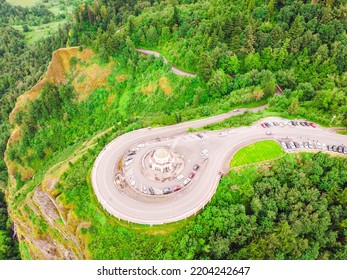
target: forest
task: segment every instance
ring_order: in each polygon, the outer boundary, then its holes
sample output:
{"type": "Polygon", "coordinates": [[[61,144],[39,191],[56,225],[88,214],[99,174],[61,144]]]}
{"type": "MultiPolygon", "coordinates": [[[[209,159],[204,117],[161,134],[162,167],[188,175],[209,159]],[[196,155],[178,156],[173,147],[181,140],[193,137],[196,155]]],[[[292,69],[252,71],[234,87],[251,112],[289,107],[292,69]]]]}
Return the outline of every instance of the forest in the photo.
{"type": "Polygon", "coordinates": [[[309,1],[272,0],[268,1],[217,1],[173,1],[169,3],[164,1],[152,3],[139,1],[133,6],[131,1],[126,7],[126,14],[119,1],[105,2],[95,2],[75,12],[75,21],[71,43],[92,46],[106,60],[118,50],[122,40],[114,33],[118,28],[122,28],[124,39],[138,47],[145,47],[158,50],[177,66],[199,74],[209,85],[210,98],[226,97],[231,91],[253,85],[261,85],[261,95],[271,97],[277,83],[284,91],[284,95],[271,99],[270,103],[275,110],[289,109],[289,114],[305,116],[329,125],[333,115],[337,116],[336,120],[346,125],[347,103],[346,97],[347,77],[347,36],[345,31],[347,27],[346,1],[317,1],[313,4],[309,1]],[[87,24],[89,33],[84,32],[87,24]]]}
{"type": "MultiPolygon", "coordinates": [[[[194,0],[150,1],[113,1],[99,0],[80,5],[74,12],[72,22],[62,27],[53,35],[32,44],[26,43],[23,33],[8,25],[15,22],[21,24],[37,20],[38,24],[54,19],[44,7],[22,8],[9,5],[2,0],[0,10],[7,20],[0,23],[0,67],[3,71],[0,82],[0,187],[11,199],[8,203],[12,216],[29,226],[36,238],[58,238],[60,232],[50,226],[44,218],[33,214],[26,202],[35,188],[42,183],[49,169],[65,159],[70,163],[53,190],[55,200],[70,211],[77,224],[90,224],[85,228],[74,231],[85,240],[87,255],[93,259],[346,259],[347,215],[347,160],[321,153],[288,155],[271,163],[232,171],[222,179],[213,200],[197,215],[185,221],[153,228],[139,225],[130,225],[117,220],[102,209],[95,197],[89,179],[91,169],[97,155],[109,141],[126,132],[143,127],[168,125],[225,112],[240,107],[253,107],[269,103],[269,108],[262,112],[245,114],[205,128],[210,129],[248,125],[263,117],[272,115],[290,118],[306,118],[325,126],[347,126],[347,0],[307,1],[281,0],[257,1],[194,0]],[[70,60],[73,70],[93,65],[110,66],[111,72],[105,85],[90,92],[84,100],[78,100],[76,81],[83,82],[83,77],[78,79],[70,72],[66,83],[60,84],[47,83],[37,98],[27,103],[15,116],[14,123],[9,124],[9,117],[18,96],[28,90],[43,77],[54,50],[68,46],[80,46],[80,50],[92,49],[95,54],[91,59],[90,65],[78,59],[70,60]],[[199,75],[195,78],[180,77],[170,72],[170,65],[151,56],[145,57],[134,50],[140,47],[159,51],[175,65],[199,75]],[[109,130],[77,160],[70,161],[71,155],[97,134],[109,130]],[[14,183],[9,183],[4,154],[15,167],[14,183]],[[20,139],[7,147],[10,132],[15,126],[21,129],[20,139]],[[283,90],[283,94],[274,94],[277,85],[283,90]]],[[[0,229],[0,258],[18,259],[18,244],[11,241],[13,233],[1,193],[1,220],[5,226],[0,229]]],[[[22,241],[19,247],[23,258],[30,258],[30,244],[22,241]]]]}

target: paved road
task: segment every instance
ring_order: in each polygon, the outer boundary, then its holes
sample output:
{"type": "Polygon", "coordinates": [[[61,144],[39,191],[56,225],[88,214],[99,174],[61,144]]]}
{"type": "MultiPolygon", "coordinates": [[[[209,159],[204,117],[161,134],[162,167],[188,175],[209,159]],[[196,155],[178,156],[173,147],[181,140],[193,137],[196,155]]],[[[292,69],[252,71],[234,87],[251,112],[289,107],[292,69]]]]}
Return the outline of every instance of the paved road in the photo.
{"type": "MultiPolygon", "coordinates": [[[[129,149],[140,143],[159,137],[166,137],[186,132],[188,128],[196,128],[221,121],[230,116],[242,113],[246,110],[241,108],[238,112],[232,112],[208,118],[160,128],[142,129],[127,133],[117,138],[105,147],[96,160],[92,172],[92,184],[96,195],[99,201],[108,212],[120,219],[142,224],[161,224],[180,220],[195,214],[209,202],[216,190],[220,179],[220,171],[227,169],[232,154],[245,144],[265,139],[273,139],[273,137],[290,137],[295,140],[302,139],[318,140],[322,143],[341,144],[347,145],[347,137],[319,127],[315,128],[307,127],[277,127],[271,128],[275,135],[265,135],[266,130],[258,124],[248,127],[244,127],[235,129],[225,137],[218,136],[218,132],[210,132],[205,142],[209,151],[209,159],[206,165],[195,178],[190,191],[179,193],[173,199],[163,202],[150,203],[137,200],[127,195],[116,187],[114,183],[114,171],[119,161],[129,149]]],[[[249,110],[254,111],[263,110],[264,106],[249,110]]]]}
{"type": "MultiPolygon", "coordinates": [[[[162,55],[158,52],[149,50],[141,49],[135,49],[139,52],[145,55],[153,55],[156,57],[163,57],[164,63],[169,63],[167,59],[162,55]]],[[[181,76],[185,76],[192,77],[192,78],[196,77],[196,74],[190,73],[182,70],[178,68],[171,64],[172,65],[172,69],[170,70],[176,74],[181,76]]]]}

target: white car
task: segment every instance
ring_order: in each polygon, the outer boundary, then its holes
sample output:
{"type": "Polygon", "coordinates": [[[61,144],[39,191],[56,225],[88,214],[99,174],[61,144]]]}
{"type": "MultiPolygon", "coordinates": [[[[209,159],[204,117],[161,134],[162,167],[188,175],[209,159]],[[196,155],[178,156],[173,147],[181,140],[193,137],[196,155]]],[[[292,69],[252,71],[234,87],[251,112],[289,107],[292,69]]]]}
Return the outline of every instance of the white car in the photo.
{"type": "Polygon", "coordinates": [[[143,193],[145,193],[146,195],[147,191],[147,187],[145,186],[143,186],[143,193]]]}
{"type": "Polygon", "coordinates": [[[299,144],[299,148],[302,149],[303,147],[303,146],[302,142],[297,143],[299,144]]]}
{"type": "Polygon", "coordinates": [[[322,149],[322,145],[318,142],[316,144],[317,149],[322,149]]]}
{"type": "Polygon", "coordinates": [[[227,135],[227,133],[225,132],[220,132],[218,135],[221,137],[223,137],[227,135]]]}
{"type": "Polygon", "coordinates": [[[207,148],[206,150],[205,148],[200,154],[200,156],[203,156],[207,154],[208,152],[207,148]]]}
{"type": "Polygon", "coordinates": [[[190,178],[186,178],[183,182],[183,185],[185,186],[192,180],[190,178]]]}
{"type": "Polygon", "coordinates": [[[287,146],[285,142],[281,142],[281,146],[285,149],[287,149],[287,146]]]}
{"type": "Polygon", "coordinates": [[[313,145],[309,140],[308,145],[308,147],[311,149],[313,149],[313,145]]]}
{"type": "Polygon", "coordinates": [[[177,179],[175,180],[180,181],[182,179],[183,179],[184,176],[181,174],[175,178],[177,179]]]}
{"type": "Polygon", "coordinates": [[[291,149],[295,149],[295,145],[294,142],[289,142],[289,144],[291,148],[291,149]]]}
{"type": "Polygon", "coordinates": [[[127,166],[128,166],[133,163],[133,160],[129,160],[125,162],[124,165],[127,166]]]}
{"type": "Polygon", "coordinates": [[[270,131],[268,131],[267,130],[266,135],[271,135],[274,134],[270,131]]]}
{"type": "Polygon", "coordinates": [[[144,143],[141,143],[137,145],[138,148],[142,148],[146,146],[145,145],[144,143]]]}
{"type": "Polygon", "coordinates": [[[322,144],[322,149],[325,150],[327,149],[327,147],[325,143],[322,144]]]}

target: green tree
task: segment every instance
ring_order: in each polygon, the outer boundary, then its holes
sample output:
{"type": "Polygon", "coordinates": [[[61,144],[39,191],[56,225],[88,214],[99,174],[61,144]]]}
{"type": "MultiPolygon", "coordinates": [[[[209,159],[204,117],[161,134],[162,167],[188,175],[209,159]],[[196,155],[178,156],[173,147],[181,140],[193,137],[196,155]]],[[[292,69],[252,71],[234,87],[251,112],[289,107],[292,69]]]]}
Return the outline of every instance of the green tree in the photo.
{"type": "Polygon", "coordinates": [[[299,106],[299,102],[298,98],[294,98],[289,107],[288,108],[288,112],[291,114],[295,115],[297,113],[299,106]]]}
{"type": "Polygon", "coordinates": [[[244,44],[242,50],[243,53],[247,55],[248,54],[253,54],[255,51],[254,45],[255,41],[254,30],[252,26],[250,25],[248,25],[245,30],[244,33],[244,44]]]}
{"type": "Polygon", "coordinates": [[[156,29],[152,24],[147,31],[146,34],[147,45],[148,44],[150,46],[154,46],[158,43],[159,37],[159,36],[156,29]]]}
{"type": "Polygon", "coordinates": [[[212,59],[208,52],[203,52],[202,55],[200,62],[199,69],[199,75],[201,75],[205,80],[209,80],[211,76],[213,70],[214,64],[212,59]]]}
{"type": "Polygon", "coordinates": [[[276,87],[276,80],[272,72],[268,70],[265,70],[261,72],[261,87],[264,92],[265,96],[269,96],[273,95],[276,87]]]}
{"type": "Polygon", "coordinates": [[[215,71],[212,76],[208,83],[209,90],[213,97],[218,98],[228,93],[228,87],[231,83],[231,79],[229,75],[225,74],[223,70],[219,69],[220,70],[215,71]]]}

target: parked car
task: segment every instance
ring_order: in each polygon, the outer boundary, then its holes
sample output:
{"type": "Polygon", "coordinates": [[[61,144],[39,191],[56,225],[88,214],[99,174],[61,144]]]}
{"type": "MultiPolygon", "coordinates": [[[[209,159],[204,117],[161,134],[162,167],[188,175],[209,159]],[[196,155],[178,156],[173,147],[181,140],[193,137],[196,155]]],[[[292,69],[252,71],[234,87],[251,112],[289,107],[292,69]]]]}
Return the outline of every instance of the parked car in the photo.
{"type": "Polygon", "coordinates": [[[124,165],[127,166],[128,166],[133,163],[133,160],[129,160],[125,162],[124,165]]]}
{"type": "Polygon", "coordinates": [[[294,142],[289,142],[290,147],[291,149],[295,149],[295,147],[294,142]]]}
{"type": "Polygon", "coordinates": [[[338,146],[337,148],[337,152],[342,153],[343,153],[343,146],[338,146]]]}
{"type": "Polygon", "coordinates": [[[327,149],[326,143],[325,145],[323,142],[322,147],[322,149],[325,150],[327,149]]]}
{"type": "Polygon", "coordinates": [[[336,152],[337,150],[337,148],[334,144],[332,147],[332,151],[336,152]]]}
{"type": "Polygon", "coordinates": [[[299,148],[302,149],[304,147],[302,142],[297,143],[299,144],[299,148]]]}
{"type": "Polygon", "coordinates": [[[301,127],[302,126],[305,126],[304,122],[300,122],[301,127]]]}
{"type": "Polygon", "coordinates": [[[196,171],[201,167],[199,166],[201,165],[197,164],[195,166],[194,164],[193,170],[196,171]]]}
{"type": "Polygon", "coordinates": [[[181,185],[177,185],[173,187],[173,191],[175,192],[181,189],[183,187],[181,185]]]}
{"type": "Polygon", "coordinates": [[[313,149],[313,145],[309,140],[308,145],[308,147],[311,149],[313,149]]]}
{"type": "Polygon", "coordinates": [[[282,145],[283,149],[287,149],[287,146],[285,142],[281,142],[281,147],[282,145]]]}
{"type": "Polygon", "coordinates": [[[149,187],[148,189],[150,194],[153,195],[155,195],[155,193],[152,187],[149,187]]]}
{"type": "Polygon", "coordinates": [[[264,128],[268,127],[266,126],[265,123],[261,123],[261,126],[264,128]]]}
{"type": "Polygon", "coordinates": [[[133,159],[133,157],[131,156],[126,156],[125,161],[128,161],[133,159]]]}
{"type": "Polygon", "coordinates": [[[270,131],[268,131],[267,130],[266,135],[271,135],[274,134],[270,131]]]}
{"type": "Polygon", "coordinates": [[[346,154],[347,154],[347,149],[346,145],[343,149],[343,153],[346,154]]]}
{"type": "Polygon", "coordinates": [[[327,145],[327,147],[328,151],[332,151],[332,146],[331,145],[327,145]]]}
{"type": "Polygon", "coordinates": [[[203,135],[199,133],[195,135],[199,136],[198,137],[202,139],[203,137],[203,135]]]}
{"type": "Polygon", "coordinates": [[[227,136],[227,133],[225,132],[220,132],[218,135],[221,137],[227,136]]]}
{"type": "Polygon", "coordinates": [[[294,144],[295,148],[299,148],[300,147],[298,143],[296,142],[294,142],[294,144]]]}
{"type": "Polygon", "coordinates": [[[145,193],[146,195],[147,191],[147,187],[145,186],[143,186],[143,193],[145,193]]]}
{"type": "Polygon", "coordinates": [[[318,149],[322,149],[322,145],[318,142],[316,144],[316,148],[318,149]]]}
{"type": "Polygon", "coordinates": [[[308,149],[309,147],[308,142],[304,142],[303,145],[305,149],[308,149]]]}
{"type": "Polygon", "coordinates": [[[309,123],[310,126],[314,128],[316,128],[316,125],[315,124],[311,122],[312,123],[309,123]]]}
{"type": "Polygon", "coordinates": [[[191,172],[188,177],[191,179],[195,176],[195,173],[193,172],[191,172]]]}
{"type": "Polygon", "coordinates": [[[183,185],[185,186],[192,180],[190,178],[186,178],[183,182],[183,185]]]}
{"type": "Polygon", "coordinates": [[[265,127],[270,127],[270,124],[266,122],[267,123],[263,123],[267,126],[265,127]]]}
{"type": "Polygon", "coordinates": [[[203,156],[207,154],[208,152],[207,148],[206,150],[205,148],[200,154],[200,156],[203,156]]]}
{"type": "Polygon", "coordinates": [[[168,187],[169,188],[165,188],[163,191],[163,193],[164,195],[172,193],[172,189],[168,187]]]}
{"type": "Polygon", "coordinates": [[[305,126],[309,126],[309,123],[305,121],[305,123],[304,121],[305,126]]]}

